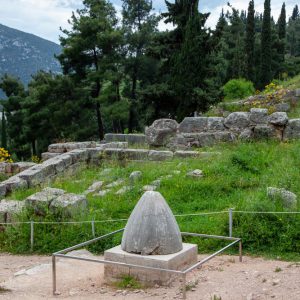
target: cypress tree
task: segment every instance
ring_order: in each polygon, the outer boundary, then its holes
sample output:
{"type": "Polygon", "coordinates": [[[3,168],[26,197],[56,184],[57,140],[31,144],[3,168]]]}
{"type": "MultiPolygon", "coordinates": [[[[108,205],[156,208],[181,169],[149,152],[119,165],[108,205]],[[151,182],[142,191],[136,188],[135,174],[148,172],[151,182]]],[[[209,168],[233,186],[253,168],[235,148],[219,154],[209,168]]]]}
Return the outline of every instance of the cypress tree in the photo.
{"type": "Polygon", "coordinates": [[[293,10],[292,17],[291,18],[294,22],[299,16],[299,10],[298,5],[296,5],[293,10]]]}
{"type": "Polygon", "coordinates": [[[272,78],[272,72],[271,68],[272,60],[272,43],[271,20],[271,13],[270,0],[265,0],[264,5],[263,23],[262,27],[261,42],[261,73],[260,88],[264,87],[271,82],[272,78]]]}
{"type": "Polygon", "coordinates": [[[255,52],[254,54],[255,48],[255,15],[254,4],[254,0],[253,0],[249,2],[249,4],[247,17],[246,34],[245,50],[246,58],[246,78],[251,81],[255,83],[255,52]]]}
{"type": "Polygon", "coordinates": [[[283,3],[280,16],[279,15],[278,24],[278,36],[279,40],[278,47],[279,63],[281,64],[281,66],[285,59],[286,35],[286,10],[285,3],[283,3]]]}
{"type": "Polygon", "coordinates": [[[5,113],[3,108],[2,115],[2,124],[1,141],[1,146],[6,149],[7,149],[7,139],[6,124],[5,113]]]}

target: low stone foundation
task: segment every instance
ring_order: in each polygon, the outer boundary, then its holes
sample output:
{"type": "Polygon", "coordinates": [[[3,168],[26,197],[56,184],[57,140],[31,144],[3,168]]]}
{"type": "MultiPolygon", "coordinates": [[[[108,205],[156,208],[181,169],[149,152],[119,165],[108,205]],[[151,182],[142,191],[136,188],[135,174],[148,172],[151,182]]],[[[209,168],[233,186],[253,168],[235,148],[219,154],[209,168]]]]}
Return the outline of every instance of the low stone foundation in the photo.
{"type": "MultiPolygon", "coordinates": [[[[110,261],[119,262],[143,266],[165,269],[178,270],[182,271],[193,265],[197,262],[197,254],[198,252],[197,245],[183,243],[183,249],[179,252],[174,254],[164,255],[152,255],[144,256],[123,251],[120,246],[115,247],[104,252],[104,259],[110,261]]],[[[157,284],[167,286],[177,277],[176,275],[161,271],[141,269],[110,265],[105,265],[104,272],[106,281],[110,283],[121,280],[125,276],[131,276],[143,284],[149,286],[157,284]]]]}

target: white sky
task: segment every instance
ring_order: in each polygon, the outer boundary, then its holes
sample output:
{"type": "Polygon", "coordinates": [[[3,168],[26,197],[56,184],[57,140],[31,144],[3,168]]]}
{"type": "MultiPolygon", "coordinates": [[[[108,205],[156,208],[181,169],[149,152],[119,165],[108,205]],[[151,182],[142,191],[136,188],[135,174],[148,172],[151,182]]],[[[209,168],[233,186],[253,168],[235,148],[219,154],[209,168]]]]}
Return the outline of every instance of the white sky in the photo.
{"type": "MultiPolygon", "coordinates": [[[[81,6],[82,0],[0,0],[0,23],[7,26],[31,33],[52,41],[57,42],[60,32],[58,27],[69,28],[67,20],[69,19],[73,11],[81,6]]],[[[200,0],[200,10],[203,12],[212,12],[207,24],[207,25],[213,27],[218,19],[221,11],[222,7],[227,10],[226,4],[229,0],[200,0]]],[[[276,20],[277,20],[283,0],[271,0],[272,6],[272,13],[276,20]]],[[[247,9],[249,0],[231,0],[230,2],[236,9],[247,9]]],[[[161,10],[165,10],[164,0],[153,0],[153,4],[157,12],[161,10]]],[[[288,15],[290,15],[295,4],[299,4],[299,0],[290,0],[286,1],[288,15]]],[[[263,0],[255,0],[256,11],[263,12],[263,0]]],[[[121,0],[111,0],[111,2],[115,4],[117,9],[120,10],[122,2],[121,0]]],[[[162,29],[166,28],[165,24],[161,24],[162,29]]]]}

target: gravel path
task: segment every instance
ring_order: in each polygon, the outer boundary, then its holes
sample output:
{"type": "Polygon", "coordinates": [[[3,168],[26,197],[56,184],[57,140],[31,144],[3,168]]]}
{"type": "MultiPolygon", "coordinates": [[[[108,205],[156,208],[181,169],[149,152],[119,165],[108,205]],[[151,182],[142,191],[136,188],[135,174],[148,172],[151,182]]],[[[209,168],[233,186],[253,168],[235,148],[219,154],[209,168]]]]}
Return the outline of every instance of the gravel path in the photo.
{"type": "MultiPolygon", "coordinates": [[[[0,299],[6,300],[17,299],[31,300],[40,299],[124,299],[128,300],[147,299],[181,299],[180,288],[180,282],[175,282],[171,288],[155,288],[140,290],[118,290],[113,287],[106,286],[103,277],[103,265],[66,260],[59,260],[57,264],[58,275],[58,285],[59,295],[53,297],[51,293],[51,257],[41,256],[15,256],[7,254],[0,254],[0,286],[9,291],[3,293],[0,288],[0,299]]],[[[220,299],[225,300],[254,300],[259,299],[264,300],[269,299],[300,300],[300,263],[293,263],[270,260],[265,260],[261,258],[244,257],[243,263],[238,263],[238,257],[232,256],[219,256],[188,276],[188,286],[187,299],[204,300],[220,299]]]]}

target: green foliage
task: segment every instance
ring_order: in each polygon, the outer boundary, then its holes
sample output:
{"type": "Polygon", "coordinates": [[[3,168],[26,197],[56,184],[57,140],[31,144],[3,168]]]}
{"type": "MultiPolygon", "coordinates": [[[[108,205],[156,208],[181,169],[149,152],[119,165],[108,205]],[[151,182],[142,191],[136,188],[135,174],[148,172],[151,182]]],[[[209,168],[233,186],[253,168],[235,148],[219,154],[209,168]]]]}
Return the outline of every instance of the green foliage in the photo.
{"type": "Polygon", "coordinates": [[[264,5],[264,9],[262,29],[261,40],[261,64],[260,83],[260,87],[263,87],[270,83],[272,79],[272,71],[271,67],[272,63],[272,39],[271,16],[271,7],[270,0],[265,0],[264,5]]]}
{"type": "MultiPolygon", "coordinates": [[[[109,183],[120,178],[125,180],[124,185],[129,185],[129,175],[132,171],[141,170],[143,174],[141,181],[136,183],[133,189],[122,195],[114,195],[120,187],[116,187],[109,193],[102,198],[88,194],[89,208],[85,215],[74,216],[73,221],[86,220],[106,220],[127,219],[142,193],[142,187],[156,179],[163,176],[159,190],[166,199],[174,214],[184,214],[217,211],[227,211],[230,207],[236,210],[257,211],[288,211],[280,201],[273,201],[267,198],[266,190],[269,185],[290,190],[300,196],[299,182],[300,178],[298,167],[300,163],[299,142],[284,143],[280,144],[276,142],[259,142],[253,143],[226,145],[220,145],[204,151],[216,151],[222,154],[200,159],[175,160],[170,162],[162,162],[160,168],[155,167],[155,163],[151,162],[121,162],[114,161],[104,163],[101,167],[82,169],[76,176],[57,179],[51,186],[75,193],[83,193],[96,179],[109,183]],[[205,175],[200,181],[184,176],[187,172],[201,167],[205,175]],[[101,170],[112,167],[111,173],[104,175],[101,170]],[[181,174],[174,174],[174,170],[179,170],[181,174]],[[173,174],[172,178],[166,178],[168,174],[173,174]]],[[[286,259],[298,260],[300,248],[299,232],[300,220],[299,215],[281,215],[246,214],[234,213],[234,221],[233,234],[242,238],[245,252],[251,254],[260,254],[272,257],[279,256],[286,259]]],[[[91,223],[84,224],[44,225],[35,224],[35,242],[34,251],[38,253],[50,253],[92,238],[91,223]]],[[[181,231],[185,231],[221,235],[228,235],[228,213],[217,215],[181,217],[177,218],[181,231]]],[[[30,231],[28,224],[7,227],[5,231],[0,234],[0,248],[4,251],[8,251],[16,253],[25,253],[29,251],[30,231]]],[[[200,253],[206,253],[214,251],[225,244],[220,241],[202,239],[186,238],[187,242],[198,243],[200,253]]],[[[125,227],[125,221],[94,223],[97,236],[125,227]]],[[[121,235],[103,240],[89,247],[91,251],[101,252],[108,248],[120,243],[121,235]]],[[[62,221],[50,213],[45,219],[25,213],[19,220],[26,221],[32,219],[36,221],[62,221]]],[[[10,196],[11,199],[23,199],[41,188],[29,191],[18,191],[10,196]]],[[[296,211],[300,211],[299,204],[296,211]]]]}
{"type": "Polygon", "coordinates": [[[142,287],[142,286],[136,279],[131,276],[124,276],[121,281],[117,282],[116,285],[118,288],[125,289],[141,289],[142,287]]]}
{"type": "Polygon", "coordinates": [[[255,93],[255,89],[252,82],[241,78],[239,79],[234,79],[227,82],[223,87],[223,91],[225,98],[223,98],[227,101],[238,99],[242,99],[254,94],[255,93]]]}

